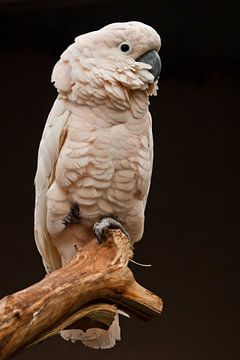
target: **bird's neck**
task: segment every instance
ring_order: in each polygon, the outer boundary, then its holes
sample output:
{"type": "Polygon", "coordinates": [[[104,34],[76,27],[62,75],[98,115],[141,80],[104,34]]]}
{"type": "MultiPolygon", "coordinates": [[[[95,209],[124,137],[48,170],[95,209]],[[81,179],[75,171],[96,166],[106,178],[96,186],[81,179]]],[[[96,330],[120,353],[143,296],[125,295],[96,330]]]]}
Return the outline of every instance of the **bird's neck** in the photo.
{"type": "Polygon", "coordinates": [[[139,122],[141,118],[144,118],[146,113],[148,112],[149,100],[147,91],[134,90],[136,91],[130,91],[129,95],[128,102],[121,103],[112,101],[105,101],[97,104],[93,101],[90,105],[89,100],[86,104],[84,100],[81,103],[80,101],[76,102],[70,100],[64,99],[67,101],[69,110],[76,114],[81,113],[84,108],[86,109],[86,114],[90,111],[96,115],[96,118],[103,118],[110,126],[115,125],[121,123],[125,123],[135,119],[139,122]]]}

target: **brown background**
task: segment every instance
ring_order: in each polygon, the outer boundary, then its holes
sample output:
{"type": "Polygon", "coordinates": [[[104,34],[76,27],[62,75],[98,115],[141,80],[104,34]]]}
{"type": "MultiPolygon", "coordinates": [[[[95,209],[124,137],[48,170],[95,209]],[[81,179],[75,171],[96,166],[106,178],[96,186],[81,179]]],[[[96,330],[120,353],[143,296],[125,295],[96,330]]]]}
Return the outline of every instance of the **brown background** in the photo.
{"type": "Polygon", "coordinates": [[[136,246],[135,260],[154,265],[149,269],[131,266],[139,282],[161,296],[165,302],[162,316],[147,324],[122,319],[122,341],[111,351],[96,351],[85,348],[80,343],[72,344],[55,337],[18,355],[18,359],[113,359],[209,360],[239,360],[239,323],[237,318],[239,287],[239,151],[239,59],[239,12],[232,1],[160,1],[155,4],[149,0],[144,4],[119,1],[0,1],[0,31],[1,130],[0,134],[1,174],[1,221],[0,284],[1,296],[26,287],[45,275],[33,238],[34,178],[38,146],[45,121],[57,93],[50,83],[51,69],[61,53],[79,34],[93,30],[115,21],[140,20],[153,26],[161,34],[163,46],[161,52],[163,68],[159,85],[159,96],[151,100],[155,145],[155,155],[152,185],[146,213],[146,226],[143,240],[136,246]]]}

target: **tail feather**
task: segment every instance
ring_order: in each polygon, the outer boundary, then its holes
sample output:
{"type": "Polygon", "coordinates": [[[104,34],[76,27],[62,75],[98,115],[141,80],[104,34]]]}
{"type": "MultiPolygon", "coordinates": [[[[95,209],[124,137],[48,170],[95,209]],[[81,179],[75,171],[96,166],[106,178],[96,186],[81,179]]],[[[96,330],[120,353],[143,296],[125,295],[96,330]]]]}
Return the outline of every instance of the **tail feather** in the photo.
{"type": "Polygon", "coordinates": [[[64,340],[69,340],[73,342],[80,340],[85,346],[96,349],[106,349],[111,348],[116,345],[116,341],[121,341],[120,333],[119,318],[118,313],[114,319],[113,323],[111,325],[108,330],[92,328],[85,331],[78,329],[65,330],[61,331],[61,335],[64,340]]]}

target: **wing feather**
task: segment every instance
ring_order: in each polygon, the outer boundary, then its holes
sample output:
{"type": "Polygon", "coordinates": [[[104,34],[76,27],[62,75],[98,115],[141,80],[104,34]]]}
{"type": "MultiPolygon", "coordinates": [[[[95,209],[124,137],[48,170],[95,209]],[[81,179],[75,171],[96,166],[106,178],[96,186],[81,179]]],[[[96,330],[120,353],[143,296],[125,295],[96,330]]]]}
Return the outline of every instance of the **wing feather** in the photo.
{"type": "Polygon", "coordinates": [[[153,142],[152,125],[152,120],[150,112],[148,112],[149,116],[149,129],[148,134],[149,150],[150,154],[151,168],[149,176],[149,182],[147,190],[145,195],[143,199],[143,204],[145,210],[146,206],[146,205],[149,192],[151,183],[151,179],[153,164],[153,142]]]}
{"type": "Polygon", "coordinates": [[[35,203],[34,226],[35,240],[39,251],[42,256],[44,265],[48,272],[60,267],[61,266],[61,262],[59,254],[53,245],[46,226],[46,215],[47,211],[46,194],[55,176],[55,168],[59,153],[66,136],[66,124],[69,117],[69,110],[66,110],[65,101],[58,97],[55,102],[49,115],[44,129],[41,141],[39,146],[37,171],[35,178],[35,203]]]}

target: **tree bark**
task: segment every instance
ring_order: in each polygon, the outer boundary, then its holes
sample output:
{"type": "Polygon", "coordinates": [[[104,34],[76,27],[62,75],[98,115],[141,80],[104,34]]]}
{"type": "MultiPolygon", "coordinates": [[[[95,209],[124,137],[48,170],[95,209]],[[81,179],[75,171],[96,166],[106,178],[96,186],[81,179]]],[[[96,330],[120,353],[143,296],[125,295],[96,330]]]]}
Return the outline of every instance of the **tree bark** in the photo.
{"type": "Polygon", "coordinates": [[[72,261],[64,267],[49,274],[41,281],[25,289],[3,298],[0,302],[0,360],[7,359],[24,348],[56,334],[73,324],[84,330],[91,327],[108,329],[118,309],[122,310],[143,320],[147,321],[161,313],[162,307],[162,302],[160,298],[144,288],[136,282],[132,273],[127,265],[133,253],[130,242],[120,230],[109,230],[104,243],[100,244],[94,240],[83,248],[78,250],[72,261]]]}

